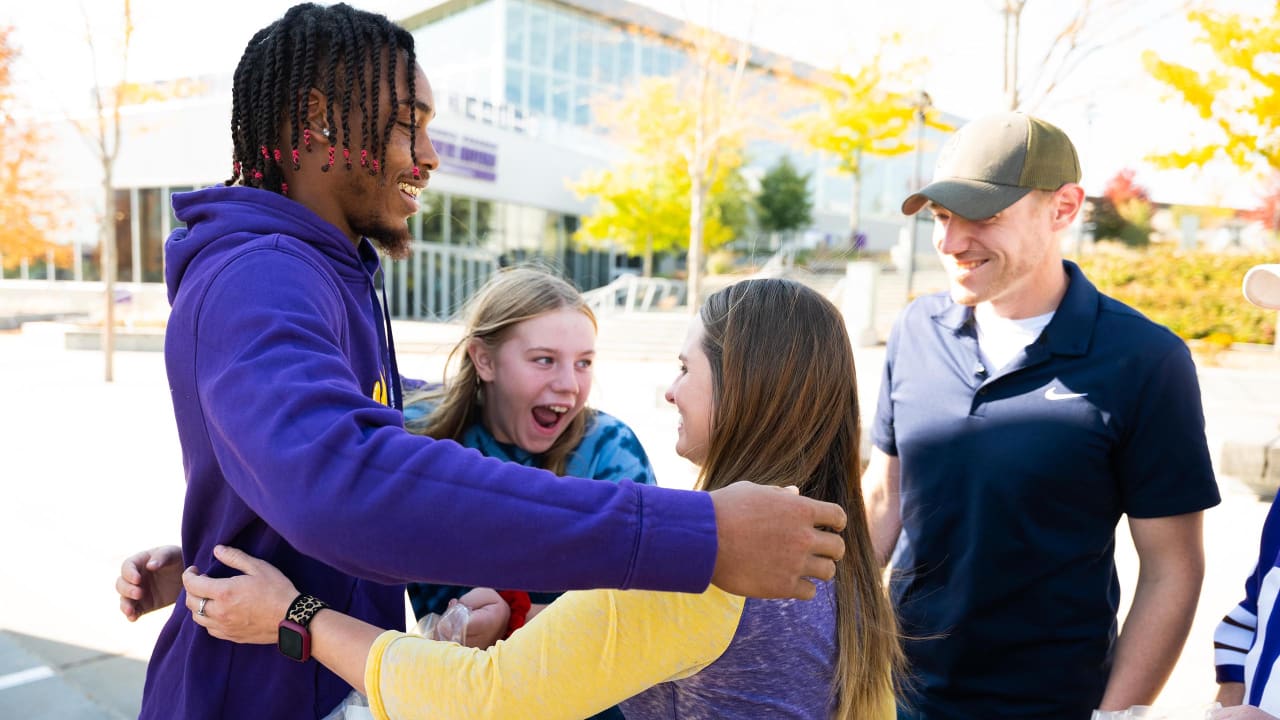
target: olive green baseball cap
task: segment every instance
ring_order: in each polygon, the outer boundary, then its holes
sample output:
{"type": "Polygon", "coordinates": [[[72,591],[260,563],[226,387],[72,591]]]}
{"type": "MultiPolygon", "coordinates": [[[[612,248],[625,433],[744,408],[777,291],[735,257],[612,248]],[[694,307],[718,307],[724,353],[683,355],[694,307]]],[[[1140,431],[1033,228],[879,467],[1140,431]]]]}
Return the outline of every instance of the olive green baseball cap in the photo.
{"type": "Polygon", "coordinates": [[[1079,183],[1081,173],[1077,153],[1071,141],[1062,130],[1042,120],[1021,113],[1003,112],[975,119],[962,127],[948,139],[939,154],[933,181],[906,199],[902,205],[902,213],[913,215],[931,201],[964,218],[975,220],[988,218],[1005,209],[1035,189],[1053,191],[1068,183],[1079,183]]]}

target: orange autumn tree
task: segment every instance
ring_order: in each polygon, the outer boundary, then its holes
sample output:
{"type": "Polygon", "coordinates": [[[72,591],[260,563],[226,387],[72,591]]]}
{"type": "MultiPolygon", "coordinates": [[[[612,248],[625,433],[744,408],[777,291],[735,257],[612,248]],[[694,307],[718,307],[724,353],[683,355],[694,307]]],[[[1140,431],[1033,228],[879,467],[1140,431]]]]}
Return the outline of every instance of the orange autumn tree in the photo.
{"type": "Polygon", "coordinates": [[[1280,237],[1280,170],[1272,175],[1267,185],[1263,190],[1259,199],[1260,205],[1256,208],[1243,214],[1244,218],[1260,222],[1264,227],[1280,237]]]}
{"type": "Polygon", "coordinates": [[[1094,236],[1101,240],[1117,240],[1131,246],[1144,246],[1149,243],[1152,230],[1151,221],[1153,206],[1147,189],[1135,181],[1136,171],[1131,168],[1124,168],[1116,173],[1106,184],[1102,197],[1095,201],[1090,217],[1094,225],[1094,236]]]}
{"type": "Polygon", "coordinates": [[[64,266],[70,263],[71,249],[67,246],[53,241],[62,224],[64,197],[50,189],[51,185],[48,168],[43,164],[42,153],[47,152],[49,145],[37,126],[28,118],[23,119],[23,109],[14,91],[12,69],[19,52],[12,39],[13,27],[0,27],[0,255],[5,269],[11,270],[20,266],[23,261],[32,262],[47,259],[52,250],[55,265],[64,266]]]}

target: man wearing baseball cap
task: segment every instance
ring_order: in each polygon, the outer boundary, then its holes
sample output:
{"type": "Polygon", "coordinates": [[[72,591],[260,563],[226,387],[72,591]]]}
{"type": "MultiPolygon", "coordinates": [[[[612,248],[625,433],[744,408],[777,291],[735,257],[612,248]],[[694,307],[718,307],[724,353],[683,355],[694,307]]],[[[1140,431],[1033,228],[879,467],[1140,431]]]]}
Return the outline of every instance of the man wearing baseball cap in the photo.
{"type": "MultiPolygon", "coordinates": [[[[1246,597],[1225,616],[1215,631],[1214,644],[1216,673],[1219,686],[1218,701],[1229,707],[1215,714],[1214,718],[1280,718],[1280,618],[1275,612],[1280,591],[1280,505],[1273,501],[1261,534],[1260,551],[1256,565],[1245,584],[1246,597]]],[[[1245,276],[1242,289],[1246,300],[1260,307],[1280,311],[1280,265],[1267,264],[1253,267],[1245,276]]]]}
{"type": "Polygon", "coordinates": [[[1172,669],[1192,621],[1203,575],[1201,511],[1220,502],[1206,444],[1199,388],[1192,359],[1183,341],[1132,309],[1098,292],[1076,265],[1061,258],[1060,241],[1085,202],[1076,150],[1060,128],[1025,114],[1001,113],[971,121],[948,140],[940,154],[933,181],[903,202],[906,215],[928,208],[934,216],[933,244],[949,278],[949,292],[919,298],[903,311],[888,342],[884,377],[872,434],[874,447],[864,483],[876,551],[894,567],[890,589],[901,617],[915,689],[899,713],[902,718],[1089,718],[1093,709],[1116,710],[1153,702],[1172,669]],[[1113,556],[1115,527],[1126,514],[1141,565],[1131,610],[1118,634],[1119,586],[1113,556]]]}

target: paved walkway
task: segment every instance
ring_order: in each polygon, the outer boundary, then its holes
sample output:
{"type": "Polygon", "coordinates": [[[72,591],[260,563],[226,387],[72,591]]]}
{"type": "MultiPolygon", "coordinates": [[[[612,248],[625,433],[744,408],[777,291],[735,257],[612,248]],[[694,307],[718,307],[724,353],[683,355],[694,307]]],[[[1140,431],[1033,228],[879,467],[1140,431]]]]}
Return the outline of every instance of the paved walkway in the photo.
{"type": "MultiPolygon", "coordinates": [[[[99,718],[136,717],[146,661],[164,618],[156,616],[129,625],[118,613],[112,585],[121,559],[132,551],[177,539],[183,492],[180,454],[159,353],[117,353],[115,384],[103,384],[100,353],[64,350],[60,329],[36,324],[21,332],[0,332],[0,466],[4,477],[0,499],[0,589],[0,718],[99,718]]],[[[1238,599],[1267,507],[1234,480],[1222,478],[1223,504],[1206,514],[1206,536],[1209,570],[1193,634],[1160,703],[1168,705],[1200,703],[1213,694],[1210,637],[1216,620],[1238,599]]],[[[677,366],[673,359],[639,359],[630,351],[611,357],[606,348],[599,361],[593,403],[622,416],[637,429],[664,485],[686,486],[693,480],[692,466],[674,455],[675,415],[661,397],[677,366]]],[[[1263,432],[1275,435],[1280,417],[1280,361],[1269,354],[1224,357],[1220,366],[1203,366],[1201,373],[1211,445],[1263,432]]],[[[871,348],[857,352],[864,414],[873,411],[883,350],[871,348]]],[[[438,378],[444,360],[428,338],[419,338],[418,351],[405,354],[401,364],[407,373],[438,378]]],[[[1136,572],[1131,546],[1122,537],[1117,555],[1127,598],[1136,572]]]]}

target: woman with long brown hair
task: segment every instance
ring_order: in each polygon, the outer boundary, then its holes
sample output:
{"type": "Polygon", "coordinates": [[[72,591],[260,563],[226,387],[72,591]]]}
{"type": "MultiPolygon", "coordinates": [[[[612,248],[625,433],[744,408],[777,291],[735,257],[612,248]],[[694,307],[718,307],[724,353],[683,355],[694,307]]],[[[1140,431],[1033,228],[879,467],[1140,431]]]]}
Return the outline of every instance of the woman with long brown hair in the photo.
{"type": "MultiPolygon", "coordinates": [[[[894,718],[894,690],[902,665],[895,620],[872,553],[859,487],[859,418],[852,352],[842,319],[832,304],[806,287],[783,279],[744,280],[711,296],[692,324],[681,355],[681,371],[666,394],[681,416],[676,452],[700,465],[699,487],[708,491],[744,478],[779,487],[795,486],[803,495],[842,504],[849,518],[844,538],[848,552],[816,583],[813,601],[748,600],[711,588],[699,595],[622,591],[569,592],[511,638],[483,651],[382,630],[331,610],[317,611],[311,622],[312,655],[368,695],[375,717],[521,718],[581,718],[619,701],[627,718],[705,717],[894,718]]],[[[183,577],[190,597],[214,598],[220,613],[194,617],[215,636],[240,642],[274,643],[280,618],[303,595],[271,566],[231,548],[218,548],[218,560],[247,574],[231,579],[210,579],[190,570],[183,577]]]]}
{"type": "MultiPolygon", "coordinates": [[[[806,496],[839,504],[851,518],[842,534],[848,552],[837,565],[834,581],[819,586],[819,599],[827,592],[834,601],[839,652],[834,676],[839,702],[834,718],[873,718],[889,691],[893,671],[902,666],[894,613],[883,589],[881,572],[873,554],[860,488],[860,418],[853,356],[843,318],[828,300],[798,283],[769,279],[740,282],[708,297],[689,339],[701,328],[700,350],[706,355],[712,381],[712,423],[699,478],[699,489],[710,491],[747,477],[757,483],[780,486],[794,485],[806,496]]],[[[671,394],[679,407],[679,379],[671,394]]]]}

